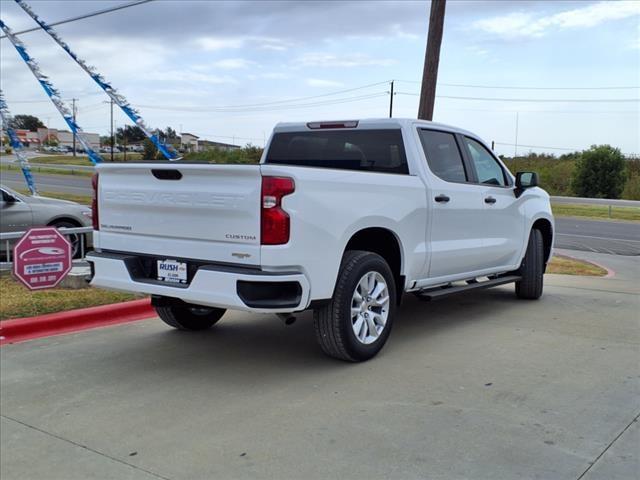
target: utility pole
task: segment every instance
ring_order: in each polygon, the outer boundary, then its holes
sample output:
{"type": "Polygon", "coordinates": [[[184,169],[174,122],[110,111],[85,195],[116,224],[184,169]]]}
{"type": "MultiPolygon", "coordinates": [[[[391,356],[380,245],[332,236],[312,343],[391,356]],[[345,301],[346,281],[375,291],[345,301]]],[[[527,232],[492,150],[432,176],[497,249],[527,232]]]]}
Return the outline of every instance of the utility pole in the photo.
{"type": "Polygon", "coordinates": [[[514,159],[516,158],[517,154],[518,134],[519,113],[520,112],[516,112],[515,134],[514,153],[514,159]]]}
{"type": "Polygon", "coordinates": [[[390,97],[389,114],[389,118],[392,118],[393,107],[394,87],[394,80],[391,80],[390,85],[390,97]]]}
{"type": "MultiPolygon", "coordinates": [[[[72,112],[74,125],[76,122],[76,116],[77,112],[76,107],[76,103],[77,99],[76,98],[72,98],[72,112]]],[[[76,134],[74,129],[73,134],[73,157],[76,157],[76,134]]]]}
{"type": "Polygon", "coordinates": [[[436,86],[440,52],[443,31],[446,0],[431,0],[431,6],[427,44],[423,72],[418,118],[425,120],[432,120],[435,100],[436,86]]]}
{"type": "Polygon", "coordinates": [[[113,107],[114,103],[113,99],[111,99],[110,104],[110,126],[111,130],[110,135],[111,133],[110,150],[110,158],[111,162],[114,162],[114,133],[113,112],[113,107]]]}

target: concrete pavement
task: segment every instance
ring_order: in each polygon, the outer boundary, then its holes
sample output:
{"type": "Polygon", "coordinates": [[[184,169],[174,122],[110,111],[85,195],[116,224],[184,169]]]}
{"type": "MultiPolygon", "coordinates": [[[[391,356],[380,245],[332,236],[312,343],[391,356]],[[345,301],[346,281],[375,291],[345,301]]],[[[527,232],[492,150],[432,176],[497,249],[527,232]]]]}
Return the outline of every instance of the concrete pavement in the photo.
{"type": "Polygon", "coordinates": [[[0,474],[4,480],[37,478],[62,479],[346,478],[351,479],[583,479],[638,478],[638,424],[634,422],[640,410],[640,346],[639,303],[640,258],[605,256],[623,260],[616,278],[609,279],[547,275],[544,298],[534,302],[515,299],[512,285],[424,304],[408,296],[383,354],[368,363],[353,365],[327,359],[316,348],[309,314],[304,313],[292,327],[285,327],[272,316],[230,312],[212,331],[193,334],[174,331],[155,320],[7,346],[0,349],[1,412],[2,416],[0,474]]]}

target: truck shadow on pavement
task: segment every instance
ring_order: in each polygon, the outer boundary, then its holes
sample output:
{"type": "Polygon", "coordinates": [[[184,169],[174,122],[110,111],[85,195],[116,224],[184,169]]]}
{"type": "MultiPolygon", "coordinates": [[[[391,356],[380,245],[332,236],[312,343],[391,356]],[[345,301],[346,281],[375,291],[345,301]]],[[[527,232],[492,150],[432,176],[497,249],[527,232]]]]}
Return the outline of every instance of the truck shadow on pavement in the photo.
{"type": "MultiPolygon", "coordinates": [[[[237,384],[239,376],[251,371],[249,377],[256,382],[272,382],[274,378],[286,380],[288,373],[313,373],[358,368],[358,364],[351,364],[332,359],[324,355],[316,343],[311,312],[302,312],[293,326],[285,326],[274,315],[262,315],[239,312],[228,312],[219,323],[207,332],[186,332],[174,330],[156,319],[129,325],[130,332],[122,336],[112,348],[100,349],[92,360],[102,363],[114,363],[114,369],[118,364],[128,366],[120,375],[146,375],[150,372],[175,378],[176,370],[194,378],[215,378],[217,382],[230,381],[237,384]]],[[[423,302],[408,294],[403,300],[403,304],[397,313],[390,339],[378,356],[367,363],[389,361],[402,353],[408,346],[415,353],[429,348],[429,343],[437,340],[439,334],[462,328],[471,323],[492,322],[495,313],[500,312],[501,316],[511,310],[516,314],[525,304],[515,298],[512,289],[495,289],[440,300],[436,302],[423,302]]],[[[529,308],[535,308],[535,302],[531,302],[529,308]]]]}

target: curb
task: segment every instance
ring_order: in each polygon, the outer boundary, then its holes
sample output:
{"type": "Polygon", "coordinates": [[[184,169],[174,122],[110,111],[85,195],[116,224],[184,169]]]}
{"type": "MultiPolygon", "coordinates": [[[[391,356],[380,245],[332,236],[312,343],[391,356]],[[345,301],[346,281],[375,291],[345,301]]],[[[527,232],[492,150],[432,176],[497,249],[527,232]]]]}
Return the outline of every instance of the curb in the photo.
{"type": "Polygon", "coordinates": [[[144,299],[73,310],[37,316],[7,320],[0,322],[0,346],[44,337],[71,333],[89,329],[121,324],[150,318],[156,315],[149,298],[144,299]]]}

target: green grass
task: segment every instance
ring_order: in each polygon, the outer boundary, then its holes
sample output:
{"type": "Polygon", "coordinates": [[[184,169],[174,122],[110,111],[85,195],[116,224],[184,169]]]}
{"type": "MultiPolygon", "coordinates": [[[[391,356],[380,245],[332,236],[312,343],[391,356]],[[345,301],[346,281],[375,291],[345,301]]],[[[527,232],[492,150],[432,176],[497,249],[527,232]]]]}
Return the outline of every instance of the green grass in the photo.
{"type": "MultiPolygon", "coordinates": [[[[31,166],[31,171],[35,173],[50,174],[60,175],[64,175],[85,176],[90,177],[93,175],[93,171],[89,170],[76,170],[60,169],[45,167],[39,167],[31,166]]],[[[20,171],[20,167],[16,164],[0,164],[0,170],[16,171],[20,171]]]]}
{"type": "Polygon", "coordinates": [[[109,291],[96,288],[89,288],[77,290],[58,288],[36,291],[31,291],[7,275],[0,278],[0,320],[33,316],[107,304],[115,303],[142,298],[136,295],[109,291]]]}
{"type": "MultiPolygon", "coordinates": [[[[67,200],[79,203],[85,205],[90,205],[92,198],[91,196],[56,192],[50,192],[42,191],[44,192],[39,192],[40,196],[45,197],[54,198],[63,200],[67,200]]],[[[25,195],[31,195],[27,189],[13,189],[16,191],[25,195]]]]}
{"type": "Polygon", "coordinates": [[[582,217],[598,219],[608,219],[636,221],[640,221],[640,208],[636,207],[621,207],[615,206],[611,208],[611,217],[609,217],[609,207],[605,205],[567,204],[554,203],[552,206],[553,214],[557,216],[565,216],[582,217]]]}
{"type": "MultiPolygon", "coordinates": [[[[92,162],[85,156],[79,156],[75,157],[71,155],[46,155],[44,156],[34,157],[29,160],[31,163],[38,164],[60,164],[69,165],[92,166],[92,162]]],[[[142,155],[138,153],[131,153],[127,152],[127,161],[136,161],[142,159],[142,155]]],[[[124,155],[119,153],[114,155],[114,161],[124,161],[124,155]]],[[[110,162],[110,153],[100,153],[105,162],[110,162]]]]}
{"type": "Polygon", "coordinates": [[[563,256],[554,256],[547,267],[546,273],[557,274],[593,276],[603,276],[607,274],[606,270],[592,263],[563,256]]]}

